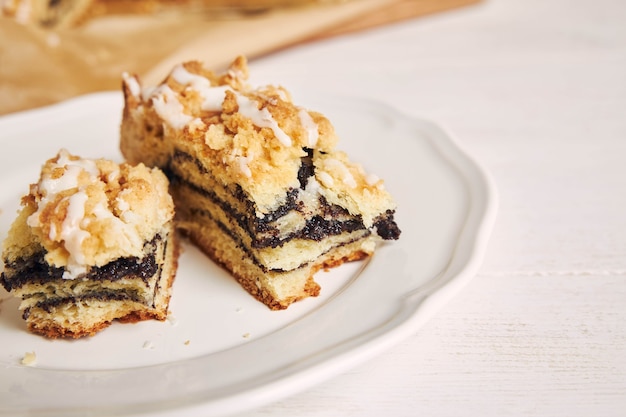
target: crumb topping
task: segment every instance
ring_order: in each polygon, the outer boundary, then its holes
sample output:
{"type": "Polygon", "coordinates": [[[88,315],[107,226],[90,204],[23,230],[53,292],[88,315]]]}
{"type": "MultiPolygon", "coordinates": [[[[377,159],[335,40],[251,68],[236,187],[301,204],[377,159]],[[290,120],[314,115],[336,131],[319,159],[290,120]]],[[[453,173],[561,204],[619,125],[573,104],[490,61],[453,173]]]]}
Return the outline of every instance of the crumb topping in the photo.
{"type": "Polygon", "coordinates": [[[395,209],[395,204],[384,187],[382,180],[373,174],[367,174],[361,165],[351,162],[345,152],[337,151],[332,153],[322,154],[313,160],[316,179],[324,186],[323,193],[328,202],[344,206],[351,214],[362,214],[363,222],[366,227],[371,227],[379,213],[395,209]]]}
{"type": "Polygon", "coordinates": [[[151,239],[173,216],[174,211],[171,197],[168,193],[168,182],[161,170],[148,168],[143,165],[118,164],[104,159],[90,160],[71,155],[67,150],[61,150],[56,157],[49,160],[43,165],[39,182],[31,185],[29,194],[22,198],[22,210],[14,224],[5,245],[5,253],[23,253],[24,246],[42,246],[46,251],[45,259],[48,263],[57,267],[65,267],[64,278],[73,279],[86,272],[89,266],[101,266],[120,257],[142,256],[145,241],[151,239]]]}
{"type": "Polygon", "coordinates": [[[256,202],[258,216],[270,212],[283,202],[287,191],[292,188],[299,188],[298,170],[311,149],[318,182],[329,188],[329,200],[346,206],[355,214],[372,212],[372,217],[395,206],[380,179],[365,172],[362,167],[350,162],[345,155],[335,149],[338,140],[333,127],[325,116],[293,104],[289,93],[281,87],[269,86],[253,88],[247,84],[248,70],[245,58],[239,57],[224,74],[219,75],[205,69],[200,62],[192,61],[177,65],[160,85],[154,88],[140,87],[139,78],[124,76],[125,89],[132,97],[133,111],[144,114],[156,113],[168,135],[176,137],[205,157],[212,170],[218,170],[225,184],[236,183],[256,202]]]}

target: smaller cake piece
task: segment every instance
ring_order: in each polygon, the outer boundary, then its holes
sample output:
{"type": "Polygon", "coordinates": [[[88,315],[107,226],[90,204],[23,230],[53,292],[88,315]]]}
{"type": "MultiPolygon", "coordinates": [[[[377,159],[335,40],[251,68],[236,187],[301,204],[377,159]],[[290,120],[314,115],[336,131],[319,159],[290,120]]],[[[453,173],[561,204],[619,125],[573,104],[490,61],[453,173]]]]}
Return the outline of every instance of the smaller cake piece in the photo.
{"type": "Polygon", "coordinates": [[[30,331],[52,338],[90,336],[111,324],[113,320],[132,322],[149,319],[165,320],[167,314],[172,285],[177,267],[178,246],[173,224],[174,208],[172,199],[168,192],[168,180],[160,170],[139,165],[119,164],[104,159],[92,160],[79,158],[62,149],[56,157],[44,163],[38,184],[31,185],[29,194],[22,198],[22,207],[3,244],[4,269],[0,281],[6,290],[22,300],[20,306],[30,331]]]}

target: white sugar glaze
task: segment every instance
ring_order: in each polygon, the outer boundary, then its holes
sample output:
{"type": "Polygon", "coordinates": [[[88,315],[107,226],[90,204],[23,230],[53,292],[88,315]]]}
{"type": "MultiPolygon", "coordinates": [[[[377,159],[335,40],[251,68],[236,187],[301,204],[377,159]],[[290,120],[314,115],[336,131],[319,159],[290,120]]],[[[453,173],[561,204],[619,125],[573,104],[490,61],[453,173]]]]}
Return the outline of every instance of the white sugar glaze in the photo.
{"type": "Polygon", "coordinates": [[[189,72],[181,63],[172,70],[171,77],[178,83],[192,89],[202,95],[203,101],[201,108],[206,111],[221,111],[227,90],[231,90],[229,86],[211,86],[210,80],[200,75],[189,72]]]}
{"type": "Polygon", "coordinates": [[[69,254],[68,263],[63,275],[64,279],[72,279],[86,272],[85,257],[82,248],[82,243],[91,234],[81,228],[81,224],[85,216],[85,204],[89,198],[84,191],[80,191],[68,197],[69,203],[66,216],[63,222],[59,237],[64,241],[64,246],[69,254]]]}
{"type": "Polygon", "coordinates": [[[313,148],[316,146],[319,136],[319,132],[318,127],[306,109],[301,108],[299,111],[299,119],[307,134],[309,148],[313,148]]]}
{"type": "Polygon", "coordinates": [[[100,172],[95,163],[89,160],[73,160],[69,158],[69,153],[64,149],[59,152],[59,157],[54,167],[63,169],[63,175],[56,177],[49,175],[44,175],[37,186],[41,199],[38,204],[38,210],[28,217],[27,224],[31,227],[41,227],[40,216],[47,205],[55,201],[59,193],[76,188],[77,192],[63,199],[68,201],[67,213],[60,230],[52,226],[48,235],[51,240],[62,240],[69,255],[67,268],[62,278],[72,279],[85,272],[84,257],[81,247],[83,241],[90,235],[80,227],[85,214],[85,204],[88,198],[87,194],[79,186],[79,175],[83,172],[96,179],[100,172]]]}
{"type": "Polygon", "coordinates": [[[237,93],[236,97],[239,108],[239,113],[248,118],[251,119],[254,124],[259,127],[266,127],[271,129],[278,140],[285,146],[292,146],[292,139],[282,130],[267,108],[258,109],[257,102],[237,93]]]}
{"type": "MultiPolygon", "coordinates": [[[[212,86],[210,80],[200,75],[192,73],[181,64],[175,67],[170,74],[173,80],[182,85],[197,92],[202,98],[201,108],[205,111],[214,111],[218,112],[223,110],[223,103],[226,96],[226,91],[230,91],[235,95],[239,108],[239,113],[251,120],[255,126],[262,128],[270,128],[279,142],[285,146],[292,146],[292,139],[280,127],[267,108],[258,109],[258,103],[235,91],[229,86],[212,86]]],[[[176,129],[181,129],[199,120],[184,113],[184,107],[178,99],[178,94],[165,84],[151,91],[143,90],[144,99],[151,97],[156,112],[172,127],[176,129]]],[[[309,147],[315,147],[319,136],[318,127],[309,114],[305,109],[301,109],[299,113],[300,122],[306,131],[309,147]]],[[[140,88],[137,80],[133,77],[124,76],[124,80],[133,94],[139,95],[140,88]]],[[[245,173],[247,169],[241,169],[245,173]]]]}
{"type": "Polygon", "coordinates": [[[342,180],[348,187],[353,188],[357,187],[357,184],[352,174],[346,166],[340,161],[336,159],[328,158],[330,159],[325,160],[325,166],[332,169],[340,171],[342,180]]]}

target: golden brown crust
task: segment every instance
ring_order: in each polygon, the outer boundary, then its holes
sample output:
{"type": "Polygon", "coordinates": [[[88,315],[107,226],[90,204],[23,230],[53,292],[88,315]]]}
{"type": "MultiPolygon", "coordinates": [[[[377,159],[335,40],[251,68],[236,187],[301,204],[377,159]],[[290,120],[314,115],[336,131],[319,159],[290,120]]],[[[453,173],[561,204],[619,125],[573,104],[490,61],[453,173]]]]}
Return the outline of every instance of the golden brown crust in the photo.
{"type": "Polygon", "coordinates": [[[124,316],[113,320],[103,321],[89,327],[77,326],[70,328],[59,325],[52,322],[28,322],[28,330],[33,333],[52,339],[65,338],[71,338],[75,339],[94,336],[99,332],[108,327],[116,320],[122,323],[136,323],[141,321],[152,320],[164,321],[167,317],[167,313],[158,312],[134,311],[124,316]]]}
{"type": "Polygon", "coordinates": [[[320,286],[314,279],[314,275],[321,270],[326,270],[337,267],[347,262],[359,261],[369,257],[372,253],[362,250],[359,245],[353,250],[348,249],[347,251],[341,250],[342,255],[337,257],[333,252],[327,254],[317,262],[305,268],[307,276],[306,281],[301,292],[290,297],[279,299],[265,288],[260,288],[255,281],[255,277],[248,274],[233,272],[236,270],[228,259],[218,256],[214,246],[207,244],[204,234],[196,231],[190,233],[187,229],[187,235],[197,247],[199,247],[205,254],[217,264],[232,275],[247,292],[273,310],[281,310],[286,309],[293,303],[308,297],[314,297],[318,296],[321,290],[320,286]]]}
{"type": "Polygon", "coordinates": [[[93,336],[100,331],[110,326],[112,322],[108,321],[109,322],[103,322],[89,328],[84,328],[73,330],[55,324],[47,323],[43,326],[39,323],[32,322],[28,324],[28,330],[33,333],[52,339],[63,338],[72,338],[76,339],[88,336],[93,336]]]}

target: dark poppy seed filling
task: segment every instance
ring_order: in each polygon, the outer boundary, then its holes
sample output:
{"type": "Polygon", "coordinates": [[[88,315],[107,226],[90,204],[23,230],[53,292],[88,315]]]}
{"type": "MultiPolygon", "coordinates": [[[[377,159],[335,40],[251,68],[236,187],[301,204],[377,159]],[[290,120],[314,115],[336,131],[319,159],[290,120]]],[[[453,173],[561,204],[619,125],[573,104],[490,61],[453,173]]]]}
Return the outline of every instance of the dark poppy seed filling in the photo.
{"type": "Polygon", "coordinates": [[[48,313],[52,313],[54,309],[60,306],[71,304],[77,304],[94,301],[124,301],[143,302],[143,299],[135,291],[126,291],[122,292],[118,291],[104,291],[96,291],[74,297],[60,297],[47,299],[39,302],[33,307],[26,308],[23,313],[22,316],[24,320],[28,319],[32,308],[38,308],[48,313]]]}
{"type": "Polygon", "coordinates": [[[164,171],[169,178],[174,198],[180,202],[177,209],[180,218],[183,222],[192,221],[206,228],[217,227],[248,260],[263,273],[288,273],[306,267],[314,260],[310,258],[295,261],[285,270],[285,262],[277,261],[274,255],[268,255],[268,251],[281,248],[288,251],[286,246],[293,243],[297,246],[303,244],[298,242],[318,242],[328,248],[318,252],[321,257],[333,247],[340,248],[371,236],[373,232],[385,239],[398,239],[399,231],[393,219],[394,212],[390,210],[377,217],[375,226],[368,230],[360,215],[352,216],[346,208],[329,203],[323,195],[313,196],[307,186],[316,173],[312,158],[313,150],[304,148],[306,155],[302,157],[298,175],[299,187],[287,190],[283,203],[272,211],[261,216],[254,215],[256,207],[239,185],[230,185],[226,193],[224,187],[200,161],[188,153],[178,149],[174,150],[164,171]],[[333,239],[340,239],[328,246],[333,239]]]}
{"type": "MultiPolygon", "coordinates": [[[[288,273],[307,266],[313,261],[305,260],[294,265],[289,269],[269,266],[264,259],[264,251],[280,248],[295,241],[322,242],[343,236],[333,247],[339,248],[370,236],[375,231],[382,237],[393,239],[398,237],[392,211],[385,213],[376,219],[377,225],[370,230],[363,223],[361,216],[351,215],[346,208],[330,203],[321,195],[315,197],[315,212],[311,213],[312,207],[310,198],[307,206],[303,200],[309,181],[316,174],[312,159],[312,150],[305,148],[306,156],[301,158],[301,165],[298,174],[299,188],[291,188],[287,192],[283,203],[271,212],[259,217],[254,215],[256,207],[239,185],[235,185],[227,194],[220,189],[219,183],[202,163],[191,155],[178,149],[174,151],[164,171],[170,180],[175,198],[185,203],[178,206],[179,215],[183,222],[192,220],[203,227],[217,227],[244,255],[249,261],[264,273],[288,273]],[[283,226],[284,219],[295,215],[299,220],[297,229],[291,225],[283,226]],[[201,180],[216,185],[197,184],[201,180]]],[[[320,253],[322,257],[332,247],[320,253]]]]}
{"type": "MultiPolygon", "coordinates": [[[[228,202],[222,199],[213,191],[196,184],[185,178],[184,171],[177,168],[181,161],[191,162],[204,175],[208,175],[208,171],[199,161],[188,154],[179,150],[175,151],[166,173],[174,187],[187,187],[191,191],[199,194],[208,199],[235,220],[239,227],[243,229],[252,240],[251,247],[256,248],[277,247],[293,239],[303,239],[319,241],[326,237],[365,228],[362,221],[353,219],[345,208],[335,205],[329,204],[323,196],[319,197],[321,214],[308,219],[301,230],[291,232],[286,236],[280,238],[280,232],[273,223],[292,211],[302,211],[302,202],[298,200],[299,193],[305,189],[309,178],[314,175],[314,168],[311,157],[312,150],[305,148],[307,156],[303,157],[298,176],[301,189],[289,189],[284,203],[272,212],[260,217],[249,215],[254,205],[247,198],[239,186],[233,194],[246,208],[242,213],[236,209],[228,202]]],[[[400,232],[393,218],[393,211],[389,210],[376,220],[376,231],[384,239],[398,239],[400,232]]]]}
{"type": "Polygon", "coordinates": [[[300,183],[300,188],[304,190],[306,187],[308,180],[308,178],[313,176],[314,174],[313,153],[313,149],[307,148],[302,149],[308,154],[305,157],[301,158],[301,165],[298,172],[298,179],[300,183]]]}
{"type": "MultiPolygon", "coordinates": [[[[153,240],[144,245],[145,256],[140,259],[136,257],[121,258],[100,267],[91,267],[81,279],[96,281],[108,280],[113,281],[129,277],[141,279],[147,286],[149,280],[158,272],[158,266],[156,262],[156,254],[158,243],[162,240],[161,236],[157,235],[153,240]]],[[[50,282],[61,280],[67,281],[62,278],[65,269],[52,266],[45,261],[43,252],[39,252],[27,259],[19,259],[13,262],[6,262],[4,271],[0,277],[0,281],[7,291],[19,288],[27,284],[38,284],[43,285],[50,282]]]]}
{"type": "MultiPolygon", "coordinates": [[[[180,184],[185,184],[197,192],[203,195],[226,211],[236,215],[234,208],[228,203],[217,196],[215,192],[199,185],[195,184],[187,179],[186,170],[182,167],[185,162],[191,162],[202,176],[210,175],[206,168],[195,158],[187,153],[177,149],[174,153],[167,167],[164,171],[174,186],[180,184]]],[[[238,219],[239,223],[250,222],[246,228],[252,233],[262,232],[267,224],[275,221],[289,212],[298,208],[297,201],[298,189],[290,189],[287,193],[285,202],[280,207],[260,218],[246,214],[254,211],[254,203],[248,199],[241,187],[235,186],[232,194],[239,202],[245,205],[245,214],[240,215],[238,219]]]]}
{"type": "Polygon", "coordinates": [[[375,219],[374,224],[377,234],[386,240],[395,240],[399,239],[401,232],[399,228],[393,218],[394,214],[394,210],[387,210],[384,214],[375,219]]]}
{"type": "MultiPolygon", "coordinates": [[[[208,211],[200,209],[192,209],[191,213],[196,216],[201,216],[215,223],[221,230],[224,234],[229,236],[235,243],[252,261],[255,265],[265,272],[270,271],[280,272],[282,269],[269,269],[260,261],[255,256],[251,249],[248,248],[238,235],[231,230],[227,225],[213,218],[208,211]]],[[[363,234],[360,238],[370,235],[370,232],[364,229],[361,224],[353,224],[350,228],[350,222],[346,222],[345,228],[337,224],[335,226],[335,234],[339,234],[348,231],[362,230],[363,234]]],[[[314,229],[316,228],[323,229],[322,223],[324,223],[324,219],[320,220],[319,218],[316,220],[312,220],[311,224],[306,228],[309,230],[302,230],[299,234],[310,233],[315,233],[314,229]]],[[[300,268],[305,267],[308,263],[303,263],[297,267],[300,268]]],[[[320,233],[319,239],[322,240],[322,233],[320,233]]],[[[344,243],[346,244],[351,243],[354,241],[352,241],[344,243]]],[[[294,235],[292,239],[298,237],[294,235]]]]}

